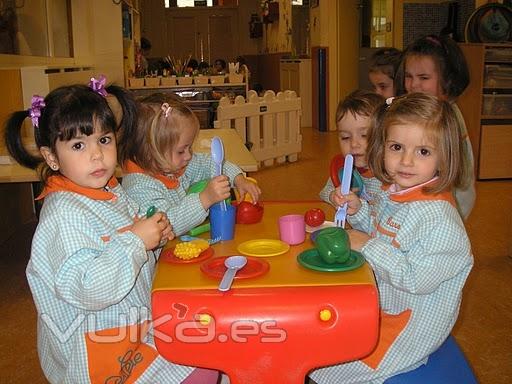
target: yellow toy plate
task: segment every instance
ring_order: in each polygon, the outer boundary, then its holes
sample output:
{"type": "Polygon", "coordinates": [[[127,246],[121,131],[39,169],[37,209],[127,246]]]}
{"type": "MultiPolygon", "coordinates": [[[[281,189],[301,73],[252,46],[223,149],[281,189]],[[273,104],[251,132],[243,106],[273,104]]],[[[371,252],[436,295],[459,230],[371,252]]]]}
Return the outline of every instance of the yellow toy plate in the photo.
{"type": "Polygon", "coordinates": [[[290,248],[290,246],[282,241],[274,239],[254,239],[242,243],[238,245],[237,250],[241,253],[248,256],[261,257],[268,257],[280,255],[286,253],[290,248]]]}

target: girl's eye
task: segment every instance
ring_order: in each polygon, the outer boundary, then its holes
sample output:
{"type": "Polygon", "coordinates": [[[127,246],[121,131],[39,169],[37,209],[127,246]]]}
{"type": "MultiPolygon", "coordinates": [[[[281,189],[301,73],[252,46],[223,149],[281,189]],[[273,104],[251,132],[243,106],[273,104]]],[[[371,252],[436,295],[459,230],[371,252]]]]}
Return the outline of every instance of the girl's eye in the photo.
{"type": "Polygon", "coordinates": [[[81,142],[77,142],[72,145],[72,149],[77,151],[82,149],[84,148],[84,144],[81,142]]]}
{"type": "Polygon", "coordinates": [[[430,151],[428,149],[422,148],[419,151],[419,153],[423,156],[428,156],[430,155],[430,151]]]}
{"type": "Polygon", "coordinates": [[[112,137],[108,136],[104,136],[99,139],[100,144],[105,144],[105,145],[110,143],[112,141],[112,137]]]}
{"type": "Polygon", "coordinates": [[[420,77],[420,79],[425,81],[431,79],[427,76],[424,76],[420,77]]]}
{"type": "Polygon", "coordinates": [[[394,151],[400,151],[401,149],[401,145],[399,144],[391,144],[390,147],[391,150],[394,151]]]}

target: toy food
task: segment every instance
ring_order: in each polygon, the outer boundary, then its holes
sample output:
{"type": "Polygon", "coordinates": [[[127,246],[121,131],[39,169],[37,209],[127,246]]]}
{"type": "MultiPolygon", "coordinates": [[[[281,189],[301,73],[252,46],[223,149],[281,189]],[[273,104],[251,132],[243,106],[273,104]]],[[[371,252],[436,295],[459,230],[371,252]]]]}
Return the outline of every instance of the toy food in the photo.
{"type": "Polygon", "coordinates": [[[263,214],[263,210],[264,212],[263,206],[258,203],[254,204],[250,202],[246,201],[242,201],[237,204],[236,223],[241,224],[253,224],[258,222],[262,220],[263,214]]]}
{"type": "Polygon", "coordinates": [[[174,254],[177,258],[185,260],[191,259],[197,257],[205,250],[210,246],[206,240],[199,239],[187,242],[182,242],[177,244],[174,250],[174,254]]]}
{"type": "Polygon", "coordinates": [[[324,223],[325,219],[325,214],[323,210],[318,208],[314,208],[307,211],[304,216],[305,222],[308,225],[312,227],[316,227],[324,223]]]}
{"type": "Polygon", "coordinates": [[[348,234],[344,229],[337,227],[333,227],[329,228],[326,228],[320,231],[316,238],[315,244],[319,254],[322,259],[325,262],[329,264],[342,264],[347,262],[350,257],[350,242],[348,234]]]}

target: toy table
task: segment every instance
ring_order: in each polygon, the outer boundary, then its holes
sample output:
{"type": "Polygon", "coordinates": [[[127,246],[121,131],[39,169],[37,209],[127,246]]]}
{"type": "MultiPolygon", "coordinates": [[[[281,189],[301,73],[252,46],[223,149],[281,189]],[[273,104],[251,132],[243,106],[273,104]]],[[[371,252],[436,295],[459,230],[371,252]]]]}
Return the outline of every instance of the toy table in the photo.
{"type": "MultiPolygon", "coordinates": [[[[295,260],[301,252],[314,246],[307,235],[304,243],[292,247],[284,254],[264,258],[270,265],[269,272],[260,277],[234,281],[231,290],[223,293],[217,290],[220,280],[208,276],[200,270],[201,263],[176,264],[159,261],[152,290],[152,302],[156,347],[163,357],[176,363],[215,369],[225,372],[233,383],[303,383],[308,372],[315,368],[361,358],[369,354],[377,343],[379,317],[378,294],[371,269],[366,263],[357,269],[343,272],[321,272],[304,268],[295,260]]],[[[256,224],[236,224],[234,240],[212,245],[216,257],[238,254],[237,245],[251,239],[279,239],[277,219],[282,215],[296,213],[302,214],[310,208],[321,207],[329,217],[333,216],[333,209],[322,202],[265,202],[263,220],[256,224]]],[[[176,240],[165,246],[173,247],[176,240]]]]}

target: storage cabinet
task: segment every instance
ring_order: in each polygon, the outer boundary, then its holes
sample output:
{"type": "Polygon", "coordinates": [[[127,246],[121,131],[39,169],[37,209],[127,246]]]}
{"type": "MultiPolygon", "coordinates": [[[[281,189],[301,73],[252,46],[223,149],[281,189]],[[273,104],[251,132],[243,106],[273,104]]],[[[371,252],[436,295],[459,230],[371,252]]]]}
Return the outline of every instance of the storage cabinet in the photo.
{"type": "Polygon", "coordinates": [[[312,127],[312,74],[311,59],[282,59],[280,62],[280,88],[282,91],[287,90],[294,90],[301,99],[302,116],[301,117],[301,126],[308,127],[312,127]]]}
{"type": "Polygon", "coordinates": [[[476,175],[479,180],[512,178],[512,45],[504,44],[478,44],[464,43],[461,47],[466,57],[470,73],[470,84],[464,93],[457,101],[465,120],[475,157],[476,175]]]}

